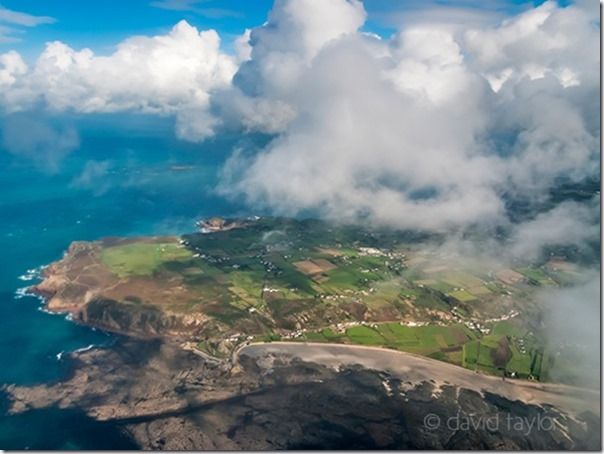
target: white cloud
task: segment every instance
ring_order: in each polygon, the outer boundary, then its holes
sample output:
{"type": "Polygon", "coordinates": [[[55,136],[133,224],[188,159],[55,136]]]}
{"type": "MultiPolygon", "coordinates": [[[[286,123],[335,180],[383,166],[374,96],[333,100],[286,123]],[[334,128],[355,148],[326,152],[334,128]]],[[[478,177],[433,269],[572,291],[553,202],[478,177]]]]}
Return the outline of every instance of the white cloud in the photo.
{"type": "Polygon", "coordinates": [[[14,53],[1,55],[0,84],[4,78],[10,81],[10,88],[3,91],[5,107],[10,110],[22,110],[42,101],[50,110],[61,111],[69,110],[84,113],[101,112],[136,111],[181,116],[178,123],[186,123],[188,118],[195,118],[195,123],[182,128],[184,138],[195,140],[211,135],[214,122],[207,113],[211,91],[228,85],[236,69],[234,59],[220,51],[220,38],[214,30],[200,31],[181,20],[168,34],[151,37],[135,36],[120,43],[115,52],[107,56],[97,56],[89,49],[75,50],[59,41],[49,42],[31,70],[25,73],[17,63],[18,57],[14,53]]]}
{"type": "Polygon", "coordinates": [[[266,132],[272,133],[279,129],[283,129],[293,117],[295,112],[294,106],[286,107],[282,98],[286,98],[296,91],[300,77],[313,59],[323,47],[340,38],[357,32],[364,22],[366,15],[362,5],[358,0],[335,0],[324,2],[313,0],[286,1],[278,0],[271,11],[266,25],[252,30],[249,39],[251,46],[250,59],[244,62],[239,69],[235,83],[237,90],[233,95],[234,103],[229,106],[220,106],[227,111],[241,107],[236,115],[243,126],[247,128],[253,125],[266,132]],[[238,91],[251,99],[246,102],[241,100],[238,91]]]}
{"type": "Polygon", "coordinates": [[[246,29],[242,35],[238,36],[235,40],[235,47],[237,59],[240,63],[251,59],[252,46],[250,45],[251,29],[246,29]]]}
{"type": "Polygon", "coordinates": [[[596,38],[599,34],[599,29],[593,23],[594,19],[593,12],[574,6],[559,8],[554,1],[547,1],[540,6],[504,22],[499,27],[466,31],[464,38],[465,45],[477,64],[477,69],[490,80],[502,80],[528,78],[532,80],[551,75],[566,87],[581,84],[581,78],[598,78],[599,69],[593,66],[594,53],[599,52],[599,42],[596,38]]]}
{"type": "Polygon", "coordinates": [[[581,277],[583,282],[572,287],[568,288],[543,290],[539,296],[547,310],[543,311],[544,315],[543,325],[547,343],[551,350],[556,352],[556,357],[562,357],[560,361],[554,361],[548,373],[550,380],[571,382],[576,385],[592,387],[597,390],[601,377],[601,345],[600,338],[601,334],[600,275],[599,270],[582,270],[581,277]],[[566,367],[567,361],[572,361],[573,368],[566,367]]]}
{"type": "Polygon", "coordinates": [[[0,6],[0,21],[22,26],[29,27],[34,27],[43,24],[51,24],[56,22],[56,19],[46,16],[37,16],[9,9],[1,5],[0,6]]]}
{"type": "Polygon", "coordinates": [[[470,74],[465,66],[461,48],[456,42],[452,34],[445,29],[423,26],[404,30],[397,36],[394,52],[395,67],[386,73],[401,91],[413,93],[418,96],[427,98],[435,104],[439,104],[464,92],[480,91],[480,85],[482,81],[470,74]],[[479,86],[470,88],[469,84],[479,86]]]}
{"type": "Polygon", "coordinates": [[[56,22],[56,19],[46,16],[37,16],[18,11],[12,10],[0,5],[0,34],[0,43],[6,43],[17,42],[22,39],[18,36],[24,33],[23,27],[35,27],[44,24],[51,24],[56,22]]]}
{"type": "Polygon", "coordinates": [[[590,203],[582,204],[575,202],[565,202],[544,213],[537,215],[534,219],[516,226],[510,240],[510,248],[507,252],[513,257],[523,257],[533,259],[538,258],[544,247],[549,245],[562,246],[571,246],[583,248],[590,242],[597,242],[600,233],[599,222],[599,196],[590,203]]]}
{"type": "Polygon", "coordinates": [[[157,8],[174,11],[182,11],[194,13],[211,19],[220,19],[226,17],[241,17],[242,15],[239,11],[216,7],[211,7],[212,1],[204,0],[157,0],[150,3],[151,6],[157,8]]]}
{"type": "MultiPolygon", "coordinates": [[[[241,151],[231,158],[224,172],[222,192],[285,214],[316,212],[333,219],[366,220],[394,226],[440,230],[478,225],[509,225],[503,193],[531,201],[544,199],[560,178],[578,182],[598,174],[599,106],[599,31],[597,11],[582,4],[562,8],[551,1],[494,24],[493,19],[502,13],[498,6],[467,28],[424,11],[416,23],[407,21],[391,40],[380,39],[361,30],[367,15],[358,0],[277,0],[266,23],[243,34],[235,41],[235,56],[221,53],[219,36],[214,30],[200,31],[183,21],[165,35],[132,37],[120,43],[112,54],[100,57],[88,49],[76,50],[61,42],[51,42],[30,69],[16,53],[0,55],[0,103],[9,111],[44,105],[52,111],[101,112],[136,111],[175,116],[177,136],[191,141],[203,140],[222,128],[271,133],[275,137],[261,153],[241,151]]],[[[188,7],[194,2],[162,2],[169,7],[188,7]]]]}
{"type": "Polygon", "coordinates": [[[238,174],[224,186],[238,191],[252,203],[262,204],[288,214],[294,214],[301,210],[319,209],[327,217],[352,219],[365,216],[375,222],[413,227],[442,228],[446,226],[476,222],[484,216],[498,216],[503,207],[490,185],[499,178],[494,172],[498,160],[478,155],[472,140],[473,129],[480,127],[481,121],[476,114],[478,100],[456,86],[436,104],[424,96],[402,90],[390,81],[389,72],[394,65],[393,56],[386,60],[373,54],[376,46],[387,46],[365,36],[355,36],[333,43],[321,52],[299,79],[295,93],[288,94],[288,102],[294,103],[298,115],[287,127],[286,132],[272,143],[267,150],[249,162],[238,163],[236,157],[230,164],[229,172],[236,172],[236,166],[241,165],[242,174],[238,174]],[[434,194],[428,200],[421,193],[434,194]]]}
{"type": "Polygon", "coordinates": [[[26,64],[19,54],[14,51],[10,51],[0,55],[0,87],[5,89],[11,86],[17,82],[17,79],[27,73],[28,68],[26,64]]]}
{"type": "Polygon", "coordinates": [[[267,23],[251,32],[251,53],[234,78],[234,87],[213,99],[225,122],[278,135],[260,154],[237,153],[227,164],[222,191],[284,214],[314,211],[334,219],[365,219],[392,226],[440,230],[482,224],[508,224],[502,193],[511,193],[518,197],[543,198],[562,176],[577,181],[597,174],[599,126],[591,119],[597,115],[599,56],[597,41],[599,31],[591,14],[578,7],[561,8],[551,2],[494,25],[468,31],[438,23],[406,25],[390,42],[357,31],[366,16],[358,4],[346,1],[313,3],[277,1],[267,23]],[[335,32],[327,38],[316,32],[318,28],[335,32]]]}

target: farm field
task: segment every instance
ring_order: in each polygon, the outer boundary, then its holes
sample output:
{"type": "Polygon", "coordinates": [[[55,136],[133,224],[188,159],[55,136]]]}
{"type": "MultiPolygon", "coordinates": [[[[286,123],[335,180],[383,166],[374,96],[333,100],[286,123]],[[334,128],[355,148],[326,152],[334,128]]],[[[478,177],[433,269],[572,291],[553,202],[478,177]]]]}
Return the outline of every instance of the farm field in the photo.
{"type": "Polygon", "coordinates": [[[205,353],[224,354],[246,339],[330,342],[380,346],[427,356],[484,372],[538,378],[542,375],[543,351],[537,336],[529,332],[525,322],[513,323],[505,321],[539,309],[531,296],[541,287],[556,285],[562,272],[567,278],[573,266],[558,259],[552,264],[527,263],[514,269],[495,269],[438,251],[438,236],[385,230],[379,231],[318,221],[274,218],[237,221],[237,228],[207,233],[194,233],[176,237],[128,239],[109,239],[81,246],[90,252],[66,257],[66,277],[75,281],[64,292],[75,301],[88,290],[104,301],[112,301],[132,311],[150,311],[146,319],[157,320],[158,326],[136,328],[160,333],[183,316],[179,335],[186,335],[205,353]],[[159,321],[170,316],[170,322],[159,321]]]}
{"type": "Polygon", "coordinates": [[[493,327],[492,334],[483,336],[478,332],[472,331],[462,324],[455,324],[447,326],[430,325],[422,326],[405,326],[398,323],[385,323],[353,326],[338,334],[330,329],[307,332],[299,340],[311,342],[332,342],[384,347],[419,354],[490,374],[539,379],[541,374],[542,350],[538,345],[536,340],[531,338],[525,329],[506,322],[500,322],[493,327]],[[527,344],[532,342],[529,350],[525,350],[525,338],[527,344]],[[499,348],[503,353],[500,359],[497,355],[499,348]]]}
{"type": "Polygon", "coordinates": [[[543,373],[542,366],[543,347],[537,339],[524,328],[508,322],[500,322],[494,326],[490,335],[472,341],[464,345],[462,360],[462,365],[467,368],[498,375],[504,374],[510,376],[539,379],[543,373]]]}
{"type": "Polygon", "coordinates": [[[463,325],[439,326],[435,325],[417,326],[406,326],[394,322],[390,323],[372,324],[372,326],[360,325],[351,327],[340,333],[335,332],[331,329],[304,333],[303,340],[315,342],[333,342],[385,347],[427,356],[461,365],[461,351],[464,344],[476,338],[476,334],[463,325]]]}

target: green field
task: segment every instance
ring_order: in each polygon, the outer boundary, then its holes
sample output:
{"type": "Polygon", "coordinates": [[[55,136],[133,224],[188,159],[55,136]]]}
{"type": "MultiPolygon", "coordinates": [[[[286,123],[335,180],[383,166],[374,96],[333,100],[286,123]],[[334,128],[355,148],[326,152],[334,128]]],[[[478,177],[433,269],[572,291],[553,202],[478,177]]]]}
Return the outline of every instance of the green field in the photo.
{"type": "Polygon", "coordinates": [[[515,269],[515,270],[529,279],[529,281],[537,284],[546,286],[551,285],[556,285],[556,282],[549,276],[545,272],[538,268],[528,267],[515,269]]]}
{"type": "Polygon", "coordinates": [[[348,329],[346,332],[347,337],[352,343],[364,345],[386,345],[386,339],[382,336],[378,330],[369,327],[363,326],[356,326],[348,329]]]}
{"type": "Polygon", "coordinates": [[[496,335],[503,335],[515,337],[520,338],[524,338],[528,334],[526,329],[518,324],[513,323],[508,321],[501,321],[493,327],[492,333],[496,335]]]}
{"type": "Polygon", "coordinates": [[[476,300],[476,297],[470,293],[464,290],[460,290],[458,291],[454,291],[449,293],[449,297],[450,296],[460,301],[465,302],[472,301],[476,300]]]}
{"type": "Polygon", "coordinates": [[[462,365],[467,368],[495,374],[500,374],[504,372],[508,375],[514,375],[521,378],[535,377],[540,379],[542,363],[542,352],[535,339],[528,335],[527,330],[517,324],[504,321],[497,324],[493,329],[491,334],[467,343],[463,347],[462,365]],[[496,364],[496,350],[500,343],[504,343],[508,354],[506,364],[496,364]],[[524,345],[524,352],[523,352],[520,344],[524,345]]]}
{"type": "Polygon", "coordinates": [[[191,252],[176,243],[151,243],[137,242],[128,244],[110,247],[103,250],[101,258],[104,264],[108,266],[110,270],[121,278],[132,276],[150,275],[162,265],[167,262],[183,260],[192,257],[191,252]]]}
{"type": "Polygon", "coordinates": [[[462,346],[475,338],[475,334],[462,325],[438,326],[434,325],[418,326],[405,326],[392,322],[390,323],[382,323],[371,326],[359,325],[348,328],[344,333],[339,334],[328,328],[323,330],[305,333],[303,340],[317,342],[332,342],[385,347],[423,355],[461,365],[462,359],[462,346]]]}
{"type": "MultiPolygon", "coordinates": [[[[507,284],[497,279],[493,271],[485,267],[454,260],[423,249],[426,239],[410,233],[386,230],[374,231],[355,226],[334,225],[314,220],[260,218],[240,228],[204,234],[196,233],[181,236],[182,244],[154,238],[104,247],[99,255],[104,265],[121,279],[118,298],[129,301],[141,300],[171,311],[203,314],[212,320],[210,335],[219,337],[241,332],[260,340],[286,339],[319,342],[333,342],[386,347],[422,355],[490,373],[510,372],[522,376],[540,377],[543,361],[540,346],[521,324],[506,322],[496,324],[488,337],[465,327],[468,321],[499,317],[517,308],[517,302],[522,301],[524,314],[534,309],[530,286],[507,284]],[[140,279],[133,279],[133,293],[127,293],[128,277],[151,276],[162,291],[150,290],[146,295],[140,279]],[[335,332],[339,323],[358,323],[343,331],[335,332]],[[416,321],[416,326],[400,325],[399,320],[416,321]]],[[[545,285],[554,276],[535,264],[520,264],[518,270],[533,281],[545,285]]],[[[201,344],[207,351],[211,344],[201,344]]]]}

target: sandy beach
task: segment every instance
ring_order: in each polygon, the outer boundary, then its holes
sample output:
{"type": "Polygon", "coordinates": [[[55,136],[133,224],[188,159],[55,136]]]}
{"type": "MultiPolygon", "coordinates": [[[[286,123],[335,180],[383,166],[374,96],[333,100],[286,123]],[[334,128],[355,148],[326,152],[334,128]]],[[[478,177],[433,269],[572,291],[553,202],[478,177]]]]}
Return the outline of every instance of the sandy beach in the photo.
{"type": "Polygon", "coordinates": [[[511,400],[518,400],[531,404],[556,406],[570,413],[577,414],[587,410],[600,415],[600,393],[596,390],[586,389],[560,384],[544,383],[521,380],[503,379],[474,372],[461,367],[409,353],[374,347],[334,344],[277,342],[260,344],[251,344],[240,349],[236,354],[257,357],[269,354],[286,356],[320,364],[334,368],[357,364],[367,368],[386,372],[394,376],[411,382],[432,381],[438,385],[449,384],[482,392],[496,393],[511,400]]]}

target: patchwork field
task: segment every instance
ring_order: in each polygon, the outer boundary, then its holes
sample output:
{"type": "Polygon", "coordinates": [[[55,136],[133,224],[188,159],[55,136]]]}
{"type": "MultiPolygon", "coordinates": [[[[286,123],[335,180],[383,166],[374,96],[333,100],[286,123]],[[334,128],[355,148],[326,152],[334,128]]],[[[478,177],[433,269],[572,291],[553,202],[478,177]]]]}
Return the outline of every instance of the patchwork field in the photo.
{"type": "MultiPolygon", "coordinates": [[[[507,322],[537,307],[531,296],[540,286],[559,285],[566,279],[572,279],[572,267],[558,258],[553,264],[526,264],[516,269],[492,269],[483,264],[465,262],[462,258],[442,255],[434,246],[439,238],[407,232],[374,231],[352,226],[335,226],[320,221],[261,218],[239,222],[233,229],[171,237],[131,239],[110,239],[93,243],[82,243],[52,269],[64,278],[53,280],[55,300],[71,310],[101,301],[104,307],[115,303],[141,317],[135,326],[122,327],[120,318],[99,312],[99,324],[117,324],[122,331],[134,329],[155,334],[178,332],[194,341],[206,354],[221,355],[248,339],[332,342],[381,346],[428,356],[489,373],[540,378],[543,350],[537,337],[528,331],[526,321],[507,322]]],[[[86,317],[94,317],[97,312],[89,311],[86,317]]]]}
{"type": "Polygon", "coordinates": [[[504,373],[508,375],[523,378],[532,378],[539,379],[545,372],[542,368],[543,347],[535,337],[524,328],[518,325],[507,322],[499,322],[494,326],[491,334],[465,344],[463,349],[462,366],[469,368],[499,375],[504,373]]]}

